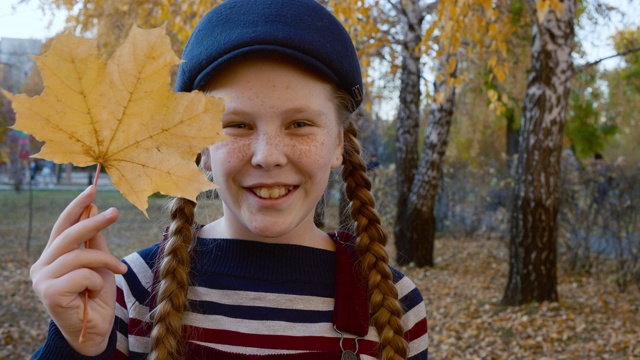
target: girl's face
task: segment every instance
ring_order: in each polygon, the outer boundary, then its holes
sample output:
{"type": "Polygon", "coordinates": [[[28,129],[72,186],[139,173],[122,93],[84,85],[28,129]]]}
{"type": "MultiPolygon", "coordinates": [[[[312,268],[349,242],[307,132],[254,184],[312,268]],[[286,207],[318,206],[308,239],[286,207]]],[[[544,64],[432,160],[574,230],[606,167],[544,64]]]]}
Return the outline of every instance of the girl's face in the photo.
{"type": "Polygon", "coordinates": [[[209,85],[211,95],[225,98],[227,102],[223,119],[223,129],[227,139],[211,146],[204,165],[210,167],[224,208],[224,217],[211,225],[211,236],[303,244],[319,232],[313,222],[314,210],[326,187],[331,169],[341,166],[343,149],[343,134],[332,86],[317,76],[300,68],[289,61],[278,58],[251,58],[230,65],[209,85]]]}

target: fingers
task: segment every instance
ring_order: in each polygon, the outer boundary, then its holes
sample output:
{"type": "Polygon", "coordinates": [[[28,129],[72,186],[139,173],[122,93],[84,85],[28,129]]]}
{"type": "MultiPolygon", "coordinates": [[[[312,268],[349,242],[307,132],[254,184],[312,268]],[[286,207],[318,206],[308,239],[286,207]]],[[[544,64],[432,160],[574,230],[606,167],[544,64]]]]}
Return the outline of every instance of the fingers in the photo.
{"type": "MultiPolygon", "coordinates": [[[[51,243],[49,247],[45,249],[38,261],[43,266],[50,264],[65,253],[78,249],[84,242],[93,238],[103,230],[117,220],[118,212],[114,207],[102,213],[85,220],[81,221],[70,227],[64,230],[61,234],[56,237],[55,241],[51,243]]],[[[94,246],[101,251],[108,253],[104,238],[100,238],[93,241],[94,246]]]]}
{"type": "Polygon", "coordinates": [[[48,242],[45,249],[49,247],[58,236],[66,229],[78,222],[87,206],[89,206],[95,199],[97,192],[97,188],[92,185],[87,188],[70,203],[61,214],[54,225],[48,242]]]}
{"type": "Polygon", "coordinates": [[[49,281],[41,287],[37,288],[41,290],[39,295],[46,300],[48,304],[63,304],[69,306],[70,302],[81,296],[85,289],[96,292],[101,291],[105,285],[105,281],[99,273],[90,269],[84,268],[80,268],[68,273],[61,277],[49,281]]]}
{"type": "Polygon", "coordinates": [[[56,278],[61,277],[68,273],[82,268],[99,269],[104,268],[114,273],[123,274],[126,270],[126,265],[121,262],[109,253],[94,249],[79,249],[64,254],[57,259],[47,267],[46,278],[56,278]]]}

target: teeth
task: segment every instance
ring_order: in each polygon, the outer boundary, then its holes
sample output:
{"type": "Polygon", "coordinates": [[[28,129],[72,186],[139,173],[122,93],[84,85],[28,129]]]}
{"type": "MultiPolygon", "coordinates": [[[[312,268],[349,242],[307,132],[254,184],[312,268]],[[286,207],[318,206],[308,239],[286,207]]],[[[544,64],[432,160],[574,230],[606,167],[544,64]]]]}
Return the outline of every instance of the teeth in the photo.
{"type": "Polygon", "coordinates": [[[275,187],[265,188],[267,187],[259,188],[254,188],[252,189],[255,194],[262,198],[269,199],[276,199],[281,197],[285,195],[294,188],[292,186],[284,187],[280,185],[279,187],[275,187]]]}

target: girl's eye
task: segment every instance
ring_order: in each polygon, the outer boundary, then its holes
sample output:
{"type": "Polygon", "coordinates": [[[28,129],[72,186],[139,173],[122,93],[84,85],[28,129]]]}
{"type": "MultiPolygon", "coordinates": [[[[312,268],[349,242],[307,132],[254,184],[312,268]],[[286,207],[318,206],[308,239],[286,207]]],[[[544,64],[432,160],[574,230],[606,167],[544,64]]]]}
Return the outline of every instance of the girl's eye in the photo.
{"type": "Polygon", "coordinates": [[[308,122],[304,121],[296,121],[291,124],[291,128],[295,128],[294,129],[306,127],[310,125],[308,122]]]}
{"type": "Polygon", "coordinates": [[[248,129],[249,127],[247,124],[243,123],[230,123],[226,124],[223,124],[223,128],[240,129],[248,129]]]}

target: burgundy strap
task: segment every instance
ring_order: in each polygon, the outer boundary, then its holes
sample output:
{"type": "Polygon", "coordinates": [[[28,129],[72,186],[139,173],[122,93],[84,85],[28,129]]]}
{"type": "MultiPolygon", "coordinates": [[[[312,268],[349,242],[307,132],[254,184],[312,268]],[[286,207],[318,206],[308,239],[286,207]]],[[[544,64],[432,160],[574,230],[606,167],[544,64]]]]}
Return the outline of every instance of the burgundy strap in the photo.
{"type": "Polygon", "coordinates": [[[369,333],[370,315],[370,310],[368,292],[366,286],[366,282],[356,260],[355,248],[356,238],[351,233],[339,232],[330,234],[336,241],[336,287],[333,322],[336,327],[340,332],[347,333],[361,337],[365,336],[369,333]]]}

